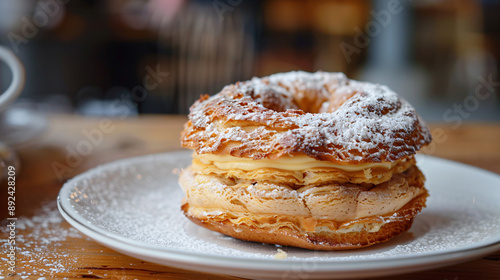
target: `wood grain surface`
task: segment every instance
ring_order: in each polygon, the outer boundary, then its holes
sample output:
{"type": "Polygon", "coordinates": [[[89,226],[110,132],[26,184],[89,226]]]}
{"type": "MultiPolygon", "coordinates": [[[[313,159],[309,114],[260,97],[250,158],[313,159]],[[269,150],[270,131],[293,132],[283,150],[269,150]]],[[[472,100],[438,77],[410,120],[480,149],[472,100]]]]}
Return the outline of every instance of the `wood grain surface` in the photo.
{"type": "MultiPolygon", "coordinates": [[[[16,175],[16,216],[22,227],[17,229],[16,235],[17,247],[17,275],[8,277],[6,260],[7,246],[0,247],[0,279],[41,279],[57,278],[74,279],[88,278],[93,279],[238,279],[233,277],[205,274],[153,264],[126,256],[98,244],[80,234],[59,216],[56,209],[55,202],[58,192],[66,180],[97,165],[123,158],[180,149],[179,134],[186,119],[186,116],[143,116],[127,120],[111,119],[87,118],[71,115],[50,115],[49,126],[44,134],[17,149],[22,166],[16,175]],[[103,134],[100,138],[96,136],[88,154],[76,160],[67,158],[71,150],[77,149],[78,145],[89,139],[88,135],[99,135],[98,130],[103,134]],[[53,166],[62,166],[66,167],[58,170],[53,166]]],[[[500,124],[473,123],[454,128],[446,124],[435,124],[431,125],[435,140],[433,145],[425,149],[425,153],[473,165],[500,174],[500,124]]],[[[383,278],[379,279],[438,279],[442,280],[477,279],[500,279],[500,252],[480,259],[457,265],[422,272],[383,278]]],[[[7,211],[7,193],[6,182],[3,181],[0,196],[2,227],[6,227],[7,211]]]]}

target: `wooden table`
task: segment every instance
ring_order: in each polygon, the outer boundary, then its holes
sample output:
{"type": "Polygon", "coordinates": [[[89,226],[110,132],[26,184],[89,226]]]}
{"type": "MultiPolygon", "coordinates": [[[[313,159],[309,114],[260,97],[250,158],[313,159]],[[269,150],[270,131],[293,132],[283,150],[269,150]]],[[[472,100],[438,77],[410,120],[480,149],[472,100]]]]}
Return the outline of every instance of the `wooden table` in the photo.
{"type": "MultiPolygon", "coordinates": [[[[48,279],[54,277],[72,279],[82,278],[107,279],[237,279],[232,277],[209,275],[149,263],[123,255],[100,245],[80,234],[61,218],[57,212],[54,201],[64,181],[96,165],[128,157],[180,149],[179,142],[179,134],[186,119],[184,116],[143,116],[135,119],[119,120],[110,120],[108,132],[104,133],[101,141],[94,145],[90,154],[82,157],[81,162],[59,174],[62,178],[58,179],[53,169],[54,162],[64,163],[69,149],[73,148],[102,123],[102,119],[95,119],[69,115],[51,115],[49,119],[49,130],[30,144],[18,149],[18,153],[22,163],[21,171],[17,173],[16,204],[16,216],[21,227],[17,231],[18,252],[17,265],[17,274],[11,279],[25,279],[27,275],[32,280],[42,276],[48,279]]],[[[435,141],[435,145],[426,151],[434,155],[470,164],[500,174],[500,124],[464,124],[455,130],[446,124],[436,124],[431,126],[434,133],[440,135],[435,141]]],[[[500,279],[500,252],[471,262],[433,270],[391,277],[383,279],[500,279]]],[[[5,209],[7,199],[6,188],[2,188],[0,196],[3,229],[7,216],[5,209]]],[[[7,247],[1,246],[0,275],[8,275],[5,259],[7,247]]]]}

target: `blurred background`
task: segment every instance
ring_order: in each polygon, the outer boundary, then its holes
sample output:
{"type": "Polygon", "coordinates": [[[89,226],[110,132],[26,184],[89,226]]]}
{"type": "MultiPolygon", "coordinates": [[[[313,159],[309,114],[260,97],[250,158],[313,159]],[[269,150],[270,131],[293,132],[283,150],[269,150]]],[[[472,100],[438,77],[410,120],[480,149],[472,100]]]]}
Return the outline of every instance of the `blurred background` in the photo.
{"type": "MultiPolygon", "coordinates": [[[[420,1],[346,0],[272,0],[262,1],[240,0],[211,0],[207,1],[163,0],[0,0],[0,44],[14,51],[26,66],[26,87],[14,105],[42,113],[73,113],[88,116],[134,117],[140,114],[186,114],[190,105],[202,94],[215,94],[226,84],[274,73],[294,70],[315,71],[319,70],[345,72],[350,78],[386,84],[411,102],[428,122],[451,122],[456,115],[467,121],[500,121],[500,112],[498,67],[500,60],[500,0],[424,0],[420,1]]],[[[10,82],[11,75],[5,66],[0,66],[0,90],[4,90],[10,82]]]]}

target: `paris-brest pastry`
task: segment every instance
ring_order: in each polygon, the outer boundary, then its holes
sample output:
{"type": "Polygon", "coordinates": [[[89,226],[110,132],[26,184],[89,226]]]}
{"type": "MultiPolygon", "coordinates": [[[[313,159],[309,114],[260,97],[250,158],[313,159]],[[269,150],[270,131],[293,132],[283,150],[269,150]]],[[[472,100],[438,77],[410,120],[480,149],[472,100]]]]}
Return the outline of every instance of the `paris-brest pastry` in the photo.
{"type": "Polygon", "coordinates": [[[424,207],[428,193],[424,186],[425,177],[416,165],[414,154],[431,140],[430,132],[413,107],[386,86],[351,80],[341,73],[315,72],[288,72],[229,85],[213,97],[203,96],[191,107],[189,118],[181,135],[182,146],[194,150],[192,165],[181,172],[180,183],[185,195],[181,208],[187,218],[204,227],[243,240],[321,250],[338,250],[359,248],[386,241],[408,230],[416,214],[424,207]]]}

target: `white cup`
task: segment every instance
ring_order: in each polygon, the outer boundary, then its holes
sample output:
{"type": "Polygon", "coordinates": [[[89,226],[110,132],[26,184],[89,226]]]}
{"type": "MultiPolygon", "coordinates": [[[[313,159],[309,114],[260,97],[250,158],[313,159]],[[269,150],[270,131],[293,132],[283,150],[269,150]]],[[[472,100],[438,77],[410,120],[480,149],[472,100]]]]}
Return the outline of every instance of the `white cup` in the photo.
{"type": "Polygon", "coordinates": [[[10,69],[12,73],[12,81],[6,91],[0,95],[0,112],[6,109],[8,105],[14,101],[18,96],[21,92],[24,86],[25,82],[25,75],[24,68],[22,64],[15,54],[7,48],[0,46],[0,60],[4,61],[10,69]]]}

